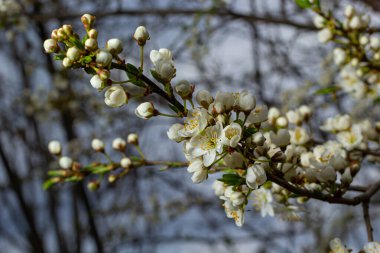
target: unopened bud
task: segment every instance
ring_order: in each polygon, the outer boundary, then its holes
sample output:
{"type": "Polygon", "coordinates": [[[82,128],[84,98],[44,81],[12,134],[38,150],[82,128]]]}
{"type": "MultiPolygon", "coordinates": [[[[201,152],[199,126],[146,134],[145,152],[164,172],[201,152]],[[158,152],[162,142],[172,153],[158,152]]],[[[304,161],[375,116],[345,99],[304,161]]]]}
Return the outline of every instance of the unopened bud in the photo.
{"type": "Polygon", "coordinates": [[[150,38],[149,34],[147,30],[144,26],[140,26],[138,27],[137,27],[135,32],[133,36],[134,40],[135,39],[139,46],[143,46],[147,43],[145,42],[150,39],[150,38]]]}
{"type": "Polygon", "coordinates": [[[95,21],[95,16],[94,16],[90,14],[84,14],[83,16],[82,14],[81,20],[86,30],[90,30],[95,21]]]}
{"type": "Polygon", "coordinates": [[[175,86],[175,90],[180,97],[185,100],[186,99],[191,99],[194,90],[194,86],[190,85],[190,83],[189,82],[185,80],[182,80],[175,86]]]}
{"type": "Polygon", "coordinates": [[[62,150],[60,142],[58,141],[52,140],[54,141],[50,141],[48,145],[48,149],[51,154],[56,155],[60,155],[62,150]]]}
{"type": "Polygon", "coordinates": [[[97,49],[98,49],[98,45],[97,40],[93,38],[90,38],[86,40],[85,43],[85,49],[88,50],[93,51],[97,49]]]}
{"type": "Polygon", "coordinates": [[[138,145],[138,135],[136,133],[133,133],[129,134],[127,138],[127,142],[132,145],[138,145]]]}
{"type": "Polygon", "coordinates": [[[92,29],[87,32],[88,37],[96,40],[98,36],[98,33],[96,29],[92,29]]]}
{"type": "Polygon", "coordinates": [[[105,145],[103,141],[99,139],[93,139],[91,143],[91,146],[94,151],[99,152],[103,152],[104,150],[105,145]]]}
{"type": "Polygon", "coordinates": [[[87,184],[87,188],[91,191],[94,191],[100,188],[100,182],[98,181],[92,181],[87,184]]]}
{"type": "Polygon", "coordinates": [[[67,68],[71,67],[73,62],[67,57],[65,57],[62,61],[63,67],[67,68]]]}
{"type": "Polygon", "coordinates": [[[124,139],[120,138],[115,138],[112,143],[112,146],[115,150],[122,151],[122,152],[125,151],[126,145],[126,141],[124,139]]]}
{"type": "Polygon", "coordinates": [[[125,169],[129,169],[131,167],[132,163],[131,159],[127,157],[123,157],[125,158],[122,158],[120,162],[120,166],[125,169]]]}
{"type": "Polygon", "coordinates": [[[63,25],[62,28],[65,33],[69,36],[73,34],[73,29],[71,25],[63,25]]]}

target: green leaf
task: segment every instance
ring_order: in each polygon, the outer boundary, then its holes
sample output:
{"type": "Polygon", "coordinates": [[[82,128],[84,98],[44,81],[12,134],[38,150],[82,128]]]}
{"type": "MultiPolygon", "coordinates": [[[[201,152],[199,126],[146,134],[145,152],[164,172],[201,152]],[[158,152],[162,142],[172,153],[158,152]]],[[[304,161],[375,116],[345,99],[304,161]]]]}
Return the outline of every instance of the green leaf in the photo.
{"type": "Polygon", "coordinates": [[[93,167],[91,171],[92,173],[97,174],[101,174],[109,171],[113,169],[112,168],[111,166],[95,166],[97,167],[93,167]]]}
{"type": "Polygon", "coordinates": [[[242,128],[244,125],[244,124],[243,120],[239,119],[238,119],[233,122],[238,123],[242,128]]]}
{"type": "Polygon", "coordinates": [[[52,186],[57,183],[57,178],[51,178],[47,180],[43,183],[43,189],[46,190],[50,188],[52,186]]]}
{"type": "Polygon", "coordinates": [[[138,68],[133,65],[129,63],[126,64],[126,69],[127,73],[130,73],[136,76],[138,76],[140,73],[138,68]]]}
{"type": "Polygon", "coordinates": [[[299,7],[304,8],[308,8],[312,7],[312,5],[309,0],[295,0],[296,3],[299,7]]]}
{"type": "Polygon", "coordinates": [[[66,56],[63,54],[58,54],[54,56],[54,59],[57,60],[63,60],[66,56]]]}
{"type": "Polygon", "coordinates": [[[144,82],[138,79],[138,77],[140,74],[140,72],[138,68],[137,68],[133,65],[129,63],[127,63],[126,66],[126,72],[129,79],[129,82],[136,85],[137,86],[141,87],[145,87],[145,86],[144,82]]]}
{"type": "Polygon", "coordinates": [[[329,94],[334,93],[340,89],[336,86],[329,86],[331,87],[327,87],[319,89],[317,91],[316,90],[314,94],[317,95],[325,95],[329,94]]]}
{"type": "Polygon", "coordinates": [[[92,62],[92,60],[93,60],[91,56],[85,56],[86,57],[83,57],[82,61],[84,61],[82,62],[86,64],[92,62]]]}
{"type": "Polygon", "coordinates": [[[82,180],[83,178],[84,177],[72,176],[67,178],[66,177],[65,182],[77,182],[82,180]]]}
{"type": "Polygon", "coordinates": [[[234,186],[238,186],[244,183],[245,181],[245,179],[236,174],[224,174],[221,179],[218,179],[218,181],[220,181],[228,185],[234,186]]]}

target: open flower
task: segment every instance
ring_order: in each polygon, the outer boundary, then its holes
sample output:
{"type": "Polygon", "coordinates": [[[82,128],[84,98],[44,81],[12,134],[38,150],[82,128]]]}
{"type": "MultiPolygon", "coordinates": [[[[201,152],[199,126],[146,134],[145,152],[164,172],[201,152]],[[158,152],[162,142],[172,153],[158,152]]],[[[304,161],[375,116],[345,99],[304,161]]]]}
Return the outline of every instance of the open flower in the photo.
{"type": "Polygon", "coordinates": [[[273,199],[273,197],[271,191],[263,188],[261,188],[253,191],[254,197],[254,206],[258,209],[260,210],[262,218],[268,215],[270,216],[274,216],[274,209],[272,205],[273,199]]]}
{"type": "Polygon", "coordinates": [[[234,148],[235,147],[236,147],[242,137],[242,130],[241,126],[237,123],[233,123],[235,122],[232,123],[223,129],[222,141],[224,145],[226,145],[234,148]]]}
{"type": "Polygon", "coordinates": [[[208,114],[206,110],[202,108],[198,109],[196,109],[188,112],[188,116],[185,120],[183,129],[179,130],[178,135],[184,137],[191,137],[196,135],[202,131],[204,130],[207,125],[208,114]]]}
{"type": "Polygon", "coordinates": [[[206,167],[203,164],[202,160],[200,159],[196,159],[192,161],[191,161],[189,166],[187,170],[189,173],[193,173],[193,175],[191,179],[193,182],[193,183],[197,184],[202,182],[207,179],[208,175],[208,171],[206,167]]]}
{"type": "Polygon", "coordinates": [[[363,249],[365,253],[380,253],[380,243],[378,242],[368,242],[364,247],[363,249]]]}
{"type": "Polygon", "coordinates": [[[296,127],[295,130],[291,130],[289,131],[290,135],[290,142],[293,144],[298,145],[302,145],[306,144],[309,140],[310,138],[308,134],[304,128],[300,127],[296,127]]]}
{"type": "Polygon", "coordinates": [[[221,140],[222,133],[224,129],[219,121],[216,125],[208,127],[204,131],[194,137],[190,140],[190,144],[194,147],[191,151],[191,155],[194,157],[203,157],[203,164],[207,167],[211,165],[216,159],[217,155],[223,151],[223,146],[221,140]]]}
{"type": "Polygon", "coordinates": [[[176,71],[172,57],[172,54],[170,50],[163,48],[159,50],[152,50],[150,54],[150,58],[155,68],[154,70],[157,72],[164,81],[170,81],[175,75],[176,71]]]}
{"type": "Polygon", "coordinates": [[[343,146],[345,148],[349,151],[352,150],[360,145],[363,139],[363,137],[361,131],[360,126],[356,125],[354,125],[351,129],[350,131],[346,131],[338,133],[337,135],[337,139],[343,146]]]}

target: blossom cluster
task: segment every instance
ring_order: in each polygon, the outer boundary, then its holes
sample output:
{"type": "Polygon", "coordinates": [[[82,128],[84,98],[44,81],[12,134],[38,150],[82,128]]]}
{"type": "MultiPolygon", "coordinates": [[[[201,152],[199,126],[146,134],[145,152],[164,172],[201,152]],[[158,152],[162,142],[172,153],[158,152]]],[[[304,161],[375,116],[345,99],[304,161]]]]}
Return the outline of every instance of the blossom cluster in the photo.
{"type": "MultiPolygon", "coordinates": [[[[330,248],[330,253],[348,253],[352,251],[346,247],[341,241],[339,238],[333,238],[335,239],[331,240],[329,244],[330,248]]],[[[378,242],[369,242],[363,247],[363,251],[359,251],[361,252],[368,253],[380,253],[380,243],[378,242]]]]}
{"type": "Polygon", "coordinates": [[[340,70],[339,78],[337,81],[337,88],[357,99],[369,98],[374,99],[378,98],[380,93],[380,74],[378,66],[380,59],[380,38],[373,34],[370,24],[370,15],[361,13],[349,4],[344,11],[344,20],[341,21],[333,17],[332,13],[325,14],[320,10],[316,10],[317,14],[314,19],[314,25],[319,29],[318,38],[320,42],[325,43],[332,41],[337,44],[333,51],[333,55],[334,61],[340,70]]]}
{"type": "MultiPolygon", "coordinates": [[[[62,155],[62,147],[60,142],[56,140],[50,141],[48,145],[48,149],[51,154],[57,157],[59,169],[51,170],[47,174],[51,177],[44,183],[44,188],[49,188],[51,185],[63,182],[73,182],[82,180],[89,175],[103,175],[108,173],[108,182],[113,183],[127,174],[134,166],[138,166],[140,160],[136,157],[127,157],[125,153],[127,144],[134,146],[143,158],[143,155],[140,148],[139,149],[138,135],[134,133],[128,135],[127,140],[120,137],[116,138],[112,141],[112,149],[120,153],[122,157],[118,162],[114,162],[110,156],[106,151],[106,144],[101,140],[96,138],[91,141],[91,147],[93,151],[103,154],[107,161],[102,163],[98,162],[83,166],[72,158],[71,157],[62,155]]],[[[89,182],[87,186],[91,190],[95,190],[99,188],[102,181],[96,178],[89,182]]]]}

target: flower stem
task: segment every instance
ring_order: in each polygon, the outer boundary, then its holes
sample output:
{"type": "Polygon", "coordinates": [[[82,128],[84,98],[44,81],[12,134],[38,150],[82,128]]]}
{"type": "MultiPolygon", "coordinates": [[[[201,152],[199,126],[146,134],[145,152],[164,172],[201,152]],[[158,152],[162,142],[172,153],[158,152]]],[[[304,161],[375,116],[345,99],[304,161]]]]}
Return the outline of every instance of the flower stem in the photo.
{"type": "Polygon", "coordinates": [[[140,49],[140,69],[141,73],[143,73],[144,57],[144,46],[141,46],[140,49]]]}
{"type": "Polygon", "coordinates": [[[136,145],[136,149],[139,154],[141,157],[143,161],[145,161],[145,157],[140,146],[138,145],[136,145]]]}
{"type": "Polygon", "coordinates": [[[162,113],[157,114],[161,116],[176,118],[180,118],[179,117],[178,115],[174,115],[162,113]]]}

